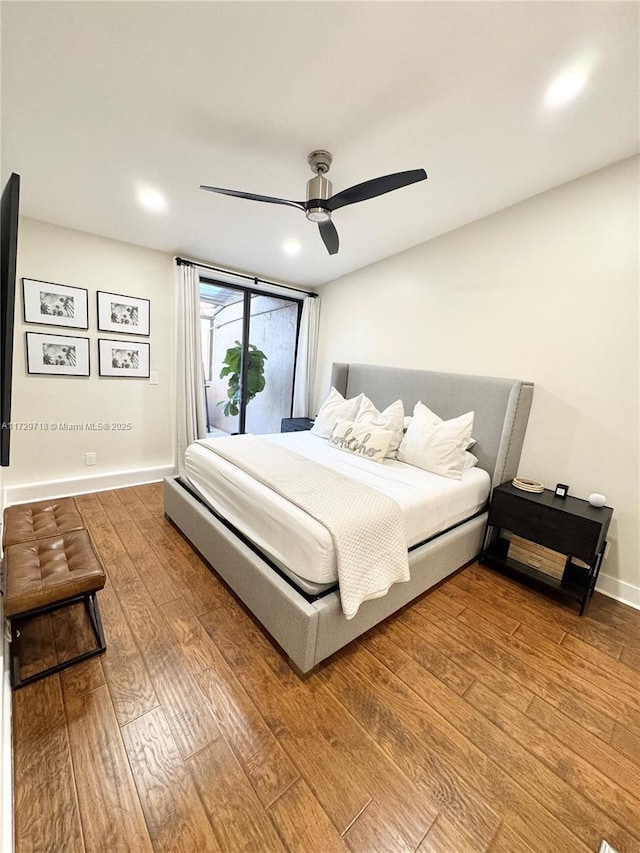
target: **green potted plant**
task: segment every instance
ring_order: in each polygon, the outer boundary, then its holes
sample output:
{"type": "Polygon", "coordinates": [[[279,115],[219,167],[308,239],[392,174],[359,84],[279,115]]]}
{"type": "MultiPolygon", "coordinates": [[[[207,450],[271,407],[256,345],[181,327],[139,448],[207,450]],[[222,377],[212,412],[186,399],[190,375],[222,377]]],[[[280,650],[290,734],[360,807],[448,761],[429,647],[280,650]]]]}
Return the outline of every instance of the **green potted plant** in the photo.
{"type": "MultiPolygon", "coordinates": [[[[243,347],[239,341],[235,341],[235,345],[227,349],[223,362],[223,367],[220,373],[220,378],[229,377],[229,381],[227,393],[228,400],[219,402],[218,406],[223,406],[223,412],[225,416],[238,416],[242,393],[241,387],[242,353],[243,347]]],[[[253,344],[249,344],[247,349],[246,396],[247,404],[265,388],[264,366],[267,356],[253,344]]]]}

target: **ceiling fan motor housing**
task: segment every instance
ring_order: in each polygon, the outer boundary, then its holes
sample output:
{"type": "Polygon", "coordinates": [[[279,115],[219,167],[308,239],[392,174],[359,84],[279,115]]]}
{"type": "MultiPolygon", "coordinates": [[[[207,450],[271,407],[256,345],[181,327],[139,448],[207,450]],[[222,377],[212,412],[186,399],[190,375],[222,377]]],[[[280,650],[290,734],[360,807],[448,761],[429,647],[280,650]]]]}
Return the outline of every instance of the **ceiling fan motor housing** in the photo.
{"type": "Polygon", "coordinates": [[[317,174],[314,178],[310,179],[307,184],[307,193],[306,198],[307,204],[312,203],[312,206],[306,208],[306,215],[307,219],[317,222],[328,221],[331,217],[330,212],[321,204],[332,196],[332,182],[321,174],[317,174]]]}
{"type": "Polygon", "coordinates": [[[326,150],[314,150],[308,156],[308,163],[316,176],[308,181],[307,185],[306,206],[306,217],[311,221],[320,223],[330,221],[331,213],[320,202],[325,201],[332,196],[332,182],[323,176],[329,171],[333,156],[326,150]]]}

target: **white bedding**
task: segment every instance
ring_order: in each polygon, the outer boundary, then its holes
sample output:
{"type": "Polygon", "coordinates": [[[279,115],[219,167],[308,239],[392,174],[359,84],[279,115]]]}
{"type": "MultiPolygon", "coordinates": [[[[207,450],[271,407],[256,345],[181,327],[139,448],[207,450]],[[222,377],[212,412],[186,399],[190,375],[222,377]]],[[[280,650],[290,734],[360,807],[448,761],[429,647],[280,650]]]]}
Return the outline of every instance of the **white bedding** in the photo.
{"type": "MultiPolygon", "coordinates": [[[[185,455],[185,468],[190,482],[206,502],[275,561],[314,583],[329,583],[337,580],[337,567],[331,538],[326,528],[298,508],[228,462],[196,443],[188,448],[185,455]]],[[[400,505],[404,513],[408,548],[475,514],[485,503],[491,486],[488,473],[476,467],[464,472],[461,481],[444,478],[395,460],[386,460],[381,463],[343,453],[328,446],[328,441],[309,432],[293,432],[260,437],[290,449],[381,491],[400,505]]]]}
{"type": "Polygon", "coordinates": [[[347,619],[354,618],[363,602],[386,595],[392,585],[410,580],[404,516],[398,503],[381,492],[311,459],[252,434],[246,434],[200,445],[209,452],[223,458],[319,522],[331,535],[336,558],[341,607],[347,619]]]}

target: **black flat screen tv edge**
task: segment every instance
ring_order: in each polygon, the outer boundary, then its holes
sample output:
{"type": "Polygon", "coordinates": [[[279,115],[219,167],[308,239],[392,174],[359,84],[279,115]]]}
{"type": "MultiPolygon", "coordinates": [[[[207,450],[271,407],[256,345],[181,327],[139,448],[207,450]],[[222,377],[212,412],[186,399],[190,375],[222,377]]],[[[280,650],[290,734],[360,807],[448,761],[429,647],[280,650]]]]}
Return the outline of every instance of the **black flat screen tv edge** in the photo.
{"type": "Polygon", "coordinates": [[[9,467],[11,430],[10,429],[13,357],[15,295],[19,205],[20,176],[12,173],[2,193],[0,205],[0,466],[9,467]]]}

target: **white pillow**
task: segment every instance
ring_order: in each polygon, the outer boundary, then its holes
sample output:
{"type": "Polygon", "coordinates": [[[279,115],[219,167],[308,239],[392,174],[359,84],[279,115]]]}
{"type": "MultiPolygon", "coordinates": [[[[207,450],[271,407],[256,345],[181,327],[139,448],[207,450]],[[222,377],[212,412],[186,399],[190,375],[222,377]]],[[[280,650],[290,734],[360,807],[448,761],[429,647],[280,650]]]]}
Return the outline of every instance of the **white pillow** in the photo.
{"type": "Polygon", "coordinates": [[[415,406],[412,420],[401,443],[397,456],[399,460],[449,478],[461,479],[464,468],[465,452],[471,438],[471,432],[473,427],[474,413],[470,412],[445,422],[420,402],[415,406]]]}
{"type": "Polygon", "coordinates": [[[466,451],[465,450],[464,455],[463,470],[468,470],[478,465],[478,458],[470,452],[466,451]]]}
{"type": "MultiPolygon", "coordinates": [[[[404,418],[404,433],[407,430],[412,420],[412,416],[408,416],[404,418]]],[[[466,449],[470,451],[477,442],[475,438],[471,437],[468,445],[466,449]]],[[[479,462],[474,456],[475,462],[465,465],[465,469],[473,467],[479,462]]],[[[435,416],[433,417],[439,417],[435,413],[431,413],[435,416]]],[[[443,419],[439,419],[440,422],[443,419]]]]}
{"type": "Polygon", "coordinates": [[[353,421],[339,420],[334,427],[329,440],[329,446],[377,462],[382,462],[384,458],[394,434],[392,430],[387,430],[367,424],[359,424],[353,421]]]}
{"type": "Polygon", "coordinates": [[[386,458],[395,458],[399,446],[403,438],[404,414],[404,408],[401,400],[397,400],[380,413],[370,399],[365,396],[355,419],[356,423],[368,424],[374,427],[392,431],[393,435],[386,454],[386,458]]]}
{"type": "Polygon", "coordinates": [[[364,399],[364,393],[347,400],[333,386],[329,395],[320,408],[311,432],[324,438],[329,438],[338,419],[355,420],[358,411],[364,399]]]}

